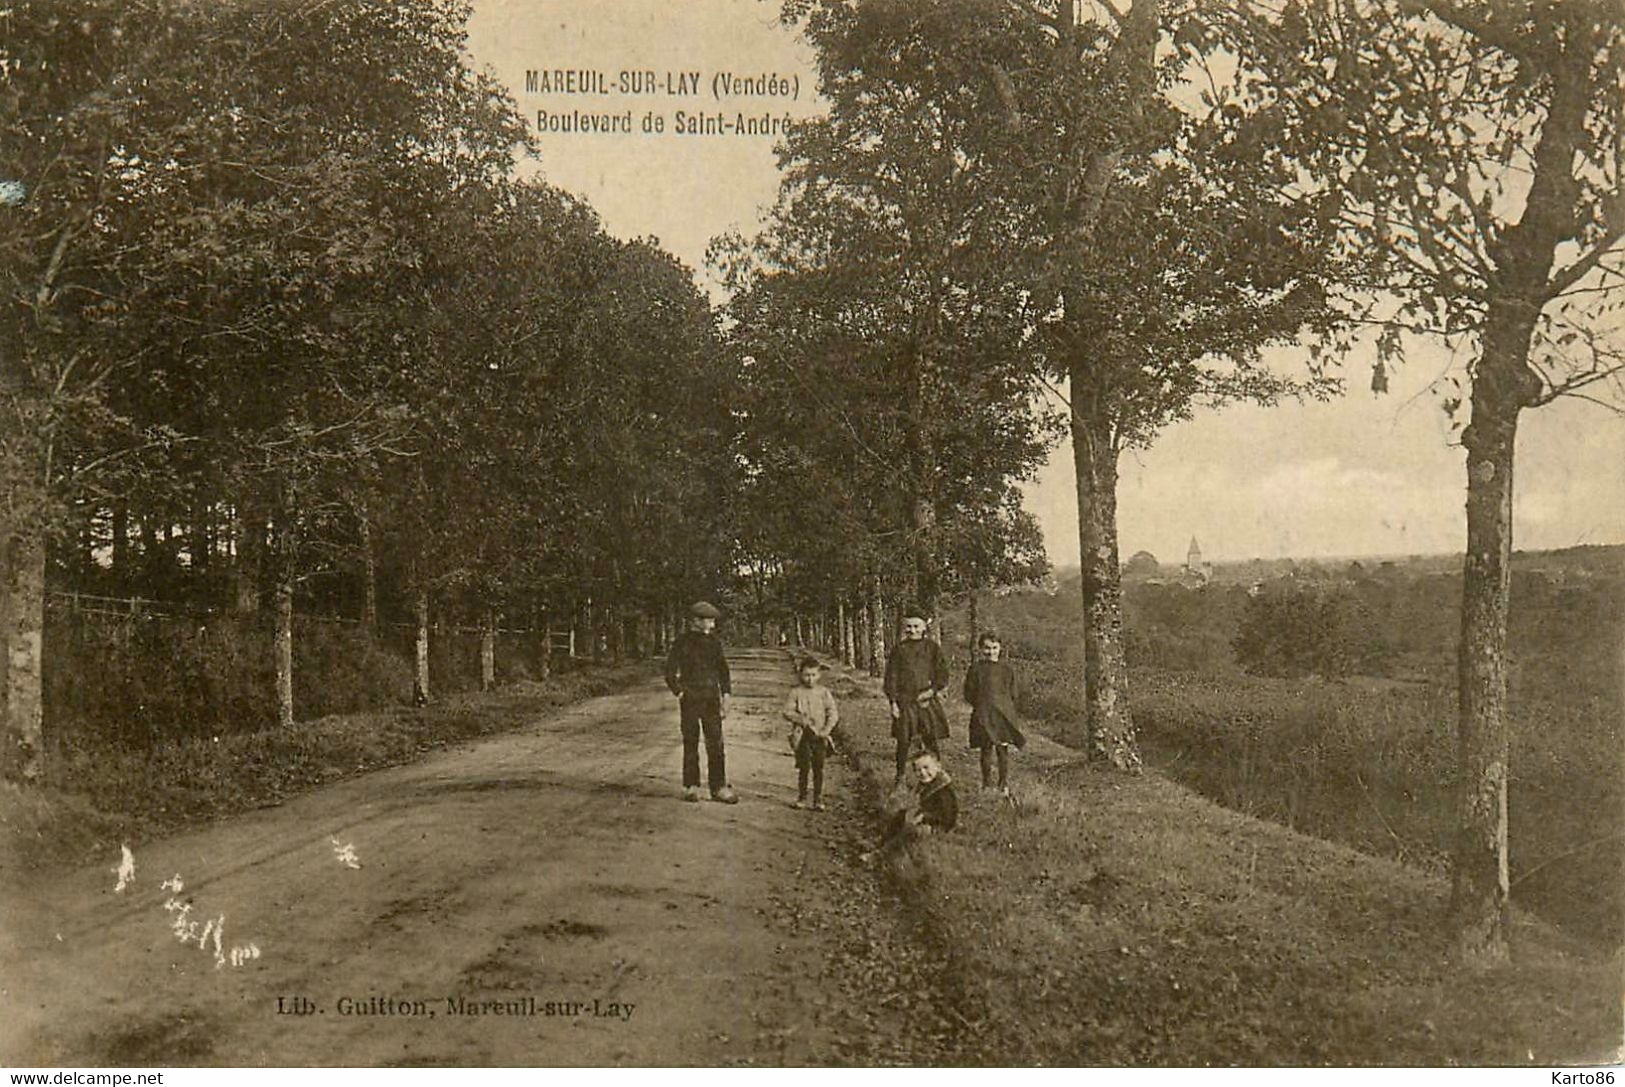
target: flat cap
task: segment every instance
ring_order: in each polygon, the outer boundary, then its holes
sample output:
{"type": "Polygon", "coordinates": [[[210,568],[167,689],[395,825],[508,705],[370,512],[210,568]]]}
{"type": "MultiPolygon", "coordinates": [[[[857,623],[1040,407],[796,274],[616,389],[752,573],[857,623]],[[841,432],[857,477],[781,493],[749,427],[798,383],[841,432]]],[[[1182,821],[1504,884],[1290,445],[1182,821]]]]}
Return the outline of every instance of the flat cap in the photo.
{"type": "Polygon", "coordinates": [[[721,617],[721,611],[707,601],[699,601],[692,605],[689,611],[691,616],[716,619],[721,617]]]}

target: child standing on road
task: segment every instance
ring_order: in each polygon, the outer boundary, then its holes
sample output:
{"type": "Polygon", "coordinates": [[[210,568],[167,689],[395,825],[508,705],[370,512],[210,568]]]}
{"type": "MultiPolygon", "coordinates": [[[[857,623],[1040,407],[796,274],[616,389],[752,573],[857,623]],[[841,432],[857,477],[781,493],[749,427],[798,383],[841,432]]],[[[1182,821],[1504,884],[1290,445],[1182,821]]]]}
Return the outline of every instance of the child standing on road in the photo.
{"type": "Polygon", "coordinates": [[[811,810],[825,811],[822,799],[825,758],[832,749],[832,735],[839,722],[839,711],[833,693],[819,684],[822,667],[814,657],[801,658],[797,670],[798,684],[790,690],[784,705],[783,716],[791,725],[789,740],[795,755],[798,777],[798,797],[792,806],[798,808],[808,806],[809,771],[812,779],[811,810]]]}
{"type": "Polygon", "coordinates": [[[963,690],[964,698],[973,707],[969,728],[969,746],[979,749],[983,790],[992,788],[992,764],[996,755],[998,776],[997,788],[1008,797],[1008,754],[1011,747],[1023,748],[1026,740],[1019,727],[1016,709],[1016,676],[1009,663],[1000,659],[1002,648],[998,635],[992,631],[983,631],[977,639],[978,658],[967,672],[963,690]]]}
{"type": "Polygon", "coordinates": [[[713,800],[729,804],[738,803],[737,793],[727,784],[722,728],[731,692],[731,680],[721,641],[714,632],[720,611],[704,600],[690,608],[690,629],[679,635],[669,652],[665,668],[665,678],[670,691],[679,698],[680,721],[683,743],[684,800],[695,803],[701,799],[698,748],[703,727],[707,761],[707,782],[713,800]]]}

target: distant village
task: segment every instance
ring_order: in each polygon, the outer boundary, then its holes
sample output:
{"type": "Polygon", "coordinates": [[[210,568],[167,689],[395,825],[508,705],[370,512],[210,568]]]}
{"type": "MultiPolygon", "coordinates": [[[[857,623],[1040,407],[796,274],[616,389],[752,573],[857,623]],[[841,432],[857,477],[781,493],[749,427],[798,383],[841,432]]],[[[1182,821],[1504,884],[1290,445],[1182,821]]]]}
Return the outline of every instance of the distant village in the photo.
{"type": "MultiPolygon", "coordinates": [[[[1266,582],[1282,579],[1345,582],[1436,575],[1454,575],[1460,572],[1462,556],[1446,554],[1324,559],[1260,558],[1216,563],[1204,558],[1198,539],[1192,536],[1183,565],[1164,565],[1150,551],[1136,551],[1121,567],[1124,582],[1197,588],[1213,583],[1246,584],[1256,589],[1266,582]]],[[[1542,573],[1555,583],[1625,574],[1625,547],[1617,545],[1584,545],[1559,550],[1514,552],[1514,565],[1517,569],[1542,573]]]]}
{"type": "MultiPolygon", "coordinates": [[[[1138,550],[1120,568],[1124,584],[1173,585],[1196,589],[1212,584],[1245,585],[1255,591],[1270,581],[1285,580],[1342,583],[1434,576],[1459,576],[1462,556],[1447,554],[1318,559],[1260,558],[1216,563],[1204,557],[1198,538],[1192,537],[1182,565],[1164,564],[1150,551],[1138,550]]],[[[1538,573],[1554,584],[1625,575],[1625,545],[1581,545],[1564,549],[1514,552],[1514,568],[1521,573],[1538,573]]],[[[1076,568],[1052,571],[1034,583],[999,588],[994,594],[1033,593],[1055,596],[1076,568]]]]}
{"type": "MultiPolygon", "coordinates": [[[[1193,535],[1182,565],[1164,565],[1150,551],[1136,551],[1123,565],[1123,582],[1135,585],[1179,585],[1186,588],[1201,588],[1207,585],[1244,585],[1256,593],[1268,583],[1282,581],[1327,583],[1380,582],[1418,577],[1453,577],[1462,573],[1460,554],[1413,554],[1409,556],[1367,556],[1356,559],[1246,559],[1236,562],[1213,562],[1202,556],[1201,544],[1193,535]]],[[[1513,552],[1513,568],[1521,574],[1539,574],[1555,586],[1600,577],[1625,577],[1625,544],[1579,544],[1576,548],[1513,552]]],[[[995,597],[1030,592],[1052,597],[1076,577],[1076,567],[1054,570],[1028,585],[1006,585],[993,591],[995,597]]]]}

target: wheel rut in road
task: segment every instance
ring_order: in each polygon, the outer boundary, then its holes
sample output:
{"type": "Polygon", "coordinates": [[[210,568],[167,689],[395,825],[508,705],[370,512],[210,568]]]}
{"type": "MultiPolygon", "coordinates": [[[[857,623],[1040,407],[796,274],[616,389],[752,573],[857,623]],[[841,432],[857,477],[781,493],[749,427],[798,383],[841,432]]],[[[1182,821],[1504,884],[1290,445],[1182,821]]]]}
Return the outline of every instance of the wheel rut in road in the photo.
{"type": "Polygon", "coordinates": [[[111,866],[63,872],[0,891],[7,919],[0,940],[0,1056],[9,1065],[550,1065],[800,1063],[825,1050],[819,1027],[806,1012],[820,981],[818,940],[774,923],[774,906],[827,848],[805,813],[790,810],[795,777],[777,711],[793,672],[780,650],[730,650],[735,692],[725,729],[730,777],[743,799],[739,805],[682,802],[676,703],[657,680],[548,715],[519,730],[451,749],[412,765],[375,772],[141,848],[132,886],[116,895],[111,866]],[[177,908],[188,901],[196,923],[223,918],[221,949],[252,945],[259,953],[239,966],[217,965],[212,935],[183,944],[171,929],[177,908]],[[359,868],[340,859],[341,846],[350,846],[359,868]]]}

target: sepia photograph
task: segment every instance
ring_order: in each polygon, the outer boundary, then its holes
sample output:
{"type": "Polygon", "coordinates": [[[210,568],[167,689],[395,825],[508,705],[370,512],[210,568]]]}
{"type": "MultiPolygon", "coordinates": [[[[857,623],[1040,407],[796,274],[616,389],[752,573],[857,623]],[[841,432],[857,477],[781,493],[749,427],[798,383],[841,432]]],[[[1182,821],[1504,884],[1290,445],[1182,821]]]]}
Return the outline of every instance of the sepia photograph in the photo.
{"type": "Polygon", "coordinates": [[[152,1085],[191,1070],[368,1070],[845,1068],[1166,1070],[1514,1069],[1534,1083],[1608,1085],[1625,1056],[1625,6],[1595,0],[0,0],[0,1063],[15,1083],[152,1085]]]}

